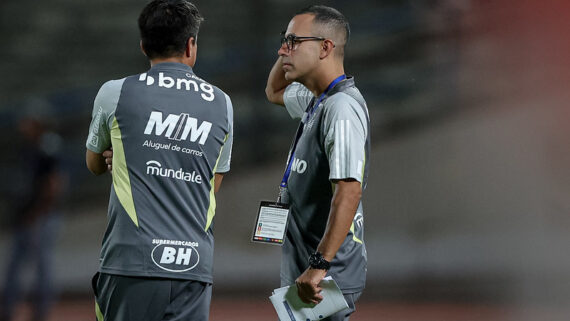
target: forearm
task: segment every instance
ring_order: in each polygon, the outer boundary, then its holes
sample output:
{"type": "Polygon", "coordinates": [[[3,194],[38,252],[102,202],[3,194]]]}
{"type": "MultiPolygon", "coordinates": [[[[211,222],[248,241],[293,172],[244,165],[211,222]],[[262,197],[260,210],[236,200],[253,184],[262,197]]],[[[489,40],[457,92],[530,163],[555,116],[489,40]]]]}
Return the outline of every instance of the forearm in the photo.
{"type": "Polygon", "coordinates": [[[269,74],[265,91],[267,99],[271,102],[280,105],[284,105],[283,96],[285,89],[291,82],[285,79],[285,74],[282,68],[282,59],[283,58],[279,57],[276,62],[273,66],[269,74]]]}
{"type": "Polygon", "coordinates": [[[86,155],[86,163],[87,167],[93,174],[98,175],[102,174],[107,171],[107,164],[105,163],[105,159],[102,154],[98,154],[88,149],[87,148],[86,155]]]}
{"type": "Polygon", "coordinates": [[[216,193],[219,191],[224,175],[223,173],[217,173],[215,174],[214,183],[214,192],[216,193]]]}
{"type": "Polygon", "coordinates": [[[329,263],[334,258],[338,250],[344,241],[351,227],[362,193],[361,187],[359,182],[354,180],[344,180],[337,183],[334,195],[331,203],[331,207],[327,224],[324,235],[319,244],[317,249],[329,263]]]}

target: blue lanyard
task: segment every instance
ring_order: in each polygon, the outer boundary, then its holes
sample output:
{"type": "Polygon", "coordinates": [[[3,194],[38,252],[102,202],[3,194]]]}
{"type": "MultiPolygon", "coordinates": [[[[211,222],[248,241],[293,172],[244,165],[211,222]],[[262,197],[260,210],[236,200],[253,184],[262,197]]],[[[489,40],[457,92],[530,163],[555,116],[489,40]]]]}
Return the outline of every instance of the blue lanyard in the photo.
{"type": "MultiPolygon", "coordinates": [[[[305,124],[301,123],[297,131],[296,135],[290,154],[290,156],[287,163],[287,167],[282,180],[280,187],[285,188],[287,187],[287,183],[291,172],[292,165],[294,158],[296,148],[299,140],[302,135],[304,125],[305,124]]],[[[336,84],[345,79],[346,79],[346,75],[343,74],[332,81],[325,90],[319,97],[315,104],[314,104],[312,108],[308,109],[308,115],[306,121],[310,119],[324,98],[327,94],[336,84]]]]}

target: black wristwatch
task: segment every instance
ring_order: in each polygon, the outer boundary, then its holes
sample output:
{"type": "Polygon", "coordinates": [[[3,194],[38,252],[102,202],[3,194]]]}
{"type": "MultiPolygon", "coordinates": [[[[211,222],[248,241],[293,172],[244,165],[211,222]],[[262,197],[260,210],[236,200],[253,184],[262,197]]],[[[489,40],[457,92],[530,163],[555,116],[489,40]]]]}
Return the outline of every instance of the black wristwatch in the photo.
{"type": "Polygon", "coordinates": [[[321,253],[317,251],[309,256],[309,267],[314,269],[329,270],[330,268],[330,262],[324,259],[324,258],[321,253]]]}

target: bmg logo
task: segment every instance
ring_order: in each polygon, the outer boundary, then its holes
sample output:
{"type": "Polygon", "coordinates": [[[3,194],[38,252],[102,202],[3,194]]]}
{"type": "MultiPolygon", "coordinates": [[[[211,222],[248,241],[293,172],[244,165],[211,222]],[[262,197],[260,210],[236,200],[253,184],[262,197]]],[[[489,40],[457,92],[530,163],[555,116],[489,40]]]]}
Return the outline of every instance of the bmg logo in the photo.
{"type": "MultiPolygon", "coordinates": [[[[194,91],[196,92],[201,91],[201,98],[209,102],[213,101],[215,97],[214,92],[214,88],[209,84],[202,81],[198,82],[193,79],[185,79],[177,78],[175,79],[169,76],[165,76],[163,72],[159,72],[158,83],[157,82],[158,87],[169,88],[175,88],[178,90],[194,91]]],[[[144,82],[149,86],[155,84],[155,79],[151,76],[146,73],[142,73],[139,77],[139,81],[144,82]]],[[[191,74],[185,74],[189,77],[201,80],[197,77],[191,74]]]]}

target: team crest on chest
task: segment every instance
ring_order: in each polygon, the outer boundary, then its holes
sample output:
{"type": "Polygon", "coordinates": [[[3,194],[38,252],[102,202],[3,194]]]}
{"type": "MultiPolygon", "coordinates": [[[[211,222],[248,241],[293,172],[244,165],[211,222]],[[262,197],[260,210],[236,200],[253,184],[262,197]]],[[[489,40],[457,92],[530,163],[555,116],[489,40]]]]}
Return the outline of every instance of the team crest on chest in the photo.
{"type": "MultiPolygon", "coordinates": [[[[314,113],[310,114],[306,113],[304,125],[304,130],[307,131],[311,130],[317,118],[316,111],[314,113]]],[[[316,110],[323,104],[321,104],[314,109],[316,110]]]]}

